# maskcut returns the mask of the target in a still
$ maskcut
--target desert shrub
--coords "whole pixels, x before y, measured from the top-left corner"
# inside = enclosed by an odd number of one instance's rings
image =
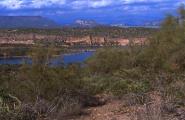
[[[25,111],[23,111],[23,113],[21,114],[22,116],[25,115],[26,116],[27,115],[27,116],[34,115],[35,114],[37,118],[37,120],[39,118],[39,119],[64,119],[64,120],[67,119],[67,117],[69,117],[74,115],[79,115],[81,113],[82,105],[81,105],[81,102],[79,101],[79,98],[78,98],[79,96],[77,94],[75,96],[71,96],[70,94],[66,95],[64,93],[63,95],[59,95],[55,97],[52,101],[49,101],[45,99],[42,99],[42,98],[38,98],[37,101],[32,105],[30,107],[26,107],[30,109],[22,109],[25,110]],[[28,110],[33,110],[33,112],[32,111],[28,111]],[[26,112],[26,110],[29,112]],[[26,105],[29,106],[29,105]]]
[[[40,117],[38,115],[34,110],[32,106],[24,105],[19,108],[20,109],[10,111],[6,112],[8,111],[0,111],[0,119],[3,120],[36,120]]]
[[[177,103],[176,98],[176,96],[175,95],[165,94],[162,96],[163,101],[162,104],[162,109],[164,113],[168,113],[168,114],[170,113],[174,113],[178,110],[176,109],[180,106],[179,105],[175,103]]]
[[[14,111],[15,116],[14,116],[13,120],[36,120],[40,117],[38,115],[32,106],[28,105],[22,105],[20,109],[18,110],[20,111]]]
[[[16,97],[10,94],[6,91],[4,90],[0,90],[0,111],[10,111],[15,110],[19,108],[21,104],[21,101]]]
[[[31,108],[33,107],[23,106],[21,101],[16,97],[8,93],[7,91],[1,90],[0,93],[0,119],[3,120],[35,120],[37,119],[37,115],[33,109]]]
[[[94,56],[87,61],[87,65],[89,69],[91,75],[97,75],[101,76],[103,73],[103,77],[107,75],[114,76],[105,79],[101,78],[96,78],[100,80],[91,80],[94,81],[98,81],[99,85],[101,86],[100,90],[104,90],[111,91],[115,94],[133,92],[145,92],[149,85],[154,89],[160,90],[164,91],[164,89],[172,89],[168,91],[177,91],[173,93],[178,96],[176,98],[184,98],[183,89],[183,85],[184,81],[176,77],[182,72],[184,71],[184,57],[185,59],[184,44],[185,46],[184,35],[185,26],[184,20],[180,19],[179,18],[182,18],[184,12],[181,12],[178,18],[175,17],[170,15],[166,17],[166,19],[162,22],[160,30],[149,39],[149,43],[144,47],[139,49],[135,46],[128,47],[124,49],[118,49],[112,48],[99,50]],[[184,9],[181,9],[180,11],[185,11]],[[175,85],[179,83],[179,85]]]
[[[150,92],[152,93],[147,93],[143,96],[144,95],[140,96],[142,97],[134,96],[135,99],[140,98],[138,99],[142,101],[140,102],[143,104],[137,104],[131,108],[130,117],[131,115],[131,120],[166,120],[163,110],[163,100],[161,94],[157,92]],[[145,98],[147,99],[142,99]]]
[[[150,38],[150,41],[147,48],[144,49],[139,56],[137,60],[139,64],[138,65],[142,67],[144,67],[148,69],[152,69],[157,71],[161,70],[166,71],[172,71],[183,70],[184,66],[184,54],[185,56],[184,50],[184,46],[185,42],[184,37],[185,36],[184,33],[185,28],[184,23],[178,22],[180,21],[184,21],[180,19],[170,15],[166,17],[166,18],[163,22],[159,31]],[[180,18],[181,18],[182,14],[179,14]]]
[[[161,108],[161,104],[153,103],[155,104],[147,104],[143,107],[139,107],[135,108],[135,109],[131,115],[131,119],[134,120],[165,120],[163,116],[162,110]]]
[[[184,81],[176,81],[168,85],[168,87],[166,87],[165,91],[167,95],[174,96],[175,96],[175,99],[174,99],[177,103],[178,104],[185,105],[185,103],[183,101],[185,97],[184,91],[185,89],[185,85]]]
[[[148,91],[150,88],[150,84],[149,86],[148,82],[143,80],[144,81],[136,81],[124,80],[120,80],[120,81],[113,83],[112,84],[110,90],[112,93],[119,96],[119,95],[123,95],[129,93],[133,93],[131,92],[136,93],[140,93]]]
[[[3,120],[17,120],[15,118],[16,114],[11,112],[0,111],[0,119]]]
[[[82,106],[79,100],[75,100],[74,98],[64,98],[68,100],[63,100],[62,105],[61,103],[60,109],[58,108],[59,109],[58,112],[57,118],[59,118],[69,116],[80,115],[82,112]]]
[[[129,93],[125,95],[120,99],[123,99],[125,101],[125,105],[128,106],[145,105],[144,104],[151,102],[151,98],[149,97],[147,93]]]
[[[134,68],[129,68],[125,69],[127,68],[122,68],[119,70],[113,73],[113,77],[114,76],[124,79],[130,79],[137,80],[143,78],[144,78],[144,74],[142,70],[140,68],[136,67]]]
[[[84,107],[86,105],[95,105],[99,104],[97,99],[91,98],[89,95],[85,96],[78,93],[70,92],[67,89],[66,93],[61,95],[57,96],[51,101],[45,100],[47,99],[38,98],[36,102],[34,104],[33,102],[29,104],[22,104],[20,108],[15,110],[8,111],[0,110],[0,119],[3,120],[28,120],[47,119],[54,119],[65,120],[72,117],[72,116],[76,116],[82,114],[82,107]]]
[[[133,54],[138,54],[138,50],[137,49],[134,51],[130,49],[125,48],[104,48],[106,49],[101,49],[96,52],[95,55],[90,58],[86,63],[89,69],[92,74],[111,74],[121,69],[122,68],[132,68],[135,64],[135,55]]]
[[[75,91],[81,89],[84,83],[83,82],[80,78],[78,67],[74,66],[70,66],[64,69],[65,68],[58,68],[44,67],[46,68],[30,67],[31,66],[24,68],[23,67],[17,76],[17,78],[20,82],[16,93],[17,94],[20,96],[24,97],[25,101],[27,97],[27,99],[32,101],[36,100],[37,97],[40,96],[48,100],[51,100],[61,92],[61,91],[66,90],[71,90]]]
[[[30,64],[25,64],[20,67],[19,70],[18,74],[16,76],[16,81],[19,82],[14,92],[15,94],[25,101],[30,102],[36,101],[37,98],[40,97],[50,101],[51,100],[64,90],[71,90],[75,91],[82,88],[83,83],[80,78],[81,78],[81,66],[77,65],[61,66],[54,67],[52,66],[48,66],[50,65],[50,61],[52,57],[52,50],[50,47],[49,49],[43,48],[42,50],[42,46],[37,47],[39,48],[34,48],[30,53],[32,57],[33,62],[30,66]]]
[[[84,78],[85,86],[84,90],[85,89],[91,93],[93,94],[104,93],[109,93],[113,94],[117,96],[123,95],[131,92],[136,93],[138,93],[145,92],[150,90],[150,85],[148,81],[144,80],[139,80],[125,79],[113,76],[106,75],[108,76],[99,76],[89,77]]]

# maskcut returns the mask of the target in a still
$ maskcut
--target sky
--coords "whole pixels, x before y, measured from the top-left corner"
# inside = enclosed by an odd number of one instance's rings
[[[175,14],[177,9],[180,5],[185,3],[185,0],[0,0],[0,16],[40,16],[47,17],[59,23],[64,24],[72,24],[75,20],[79,19],[90,20],[94,20],[99,23],[106,24],[140,24],[149,22],[153,22],[162,20],[167,14]]]

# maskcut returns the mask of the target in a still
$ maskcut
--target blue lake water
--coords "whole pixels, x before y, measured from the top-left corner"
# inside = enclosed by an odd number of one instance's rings
[[[51,62],[52,65],[62,65],[63,62],[66,65],[74,63],[82,63],[94,54],[94,52],[88,51],[90,52],[86,52],[74,53],[61,55],[57,57],[52,59]],[[26,57],[11,57],[7,58],[0,58],[0,64],[3,65],[3,64],[16,65],[22,64],[26,61],[27,63],[31,63],[31,59]]]

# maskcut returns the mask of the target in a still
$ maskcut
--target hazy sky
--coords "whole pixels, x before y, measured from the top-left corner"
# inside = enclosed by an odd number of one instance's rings
[[[81,19],[96,20],[97,22],[104,23],[143,23],[149,21],[154,21],[162,19],[167,13],[170,13],[175,14],[177,8],[180,4],[185,3],[185,0],[0,0],[0,15],[7,15],[11,16],[14,15],[14,16],[18,15],[25,16],[29,15],[32,16],[32,15],[43,16],[48,17],[57,21],[58,22],[65,24],[70,23],[77,19]]]

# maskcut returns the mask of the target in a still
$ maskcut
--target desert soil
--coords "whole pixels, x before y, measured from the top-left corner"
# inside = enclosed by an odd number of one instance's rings
[[[84,114],[85,112],[86,114],[81,116],[77,118],[73,118],[72,120],[130,120],[129,115],[129,111],[128,113],[129,109],[128,108],[124,106],[123,102],[120,100],[112,100],[108,102],[105,105],[101,106],[88,108],[84,110]]]

